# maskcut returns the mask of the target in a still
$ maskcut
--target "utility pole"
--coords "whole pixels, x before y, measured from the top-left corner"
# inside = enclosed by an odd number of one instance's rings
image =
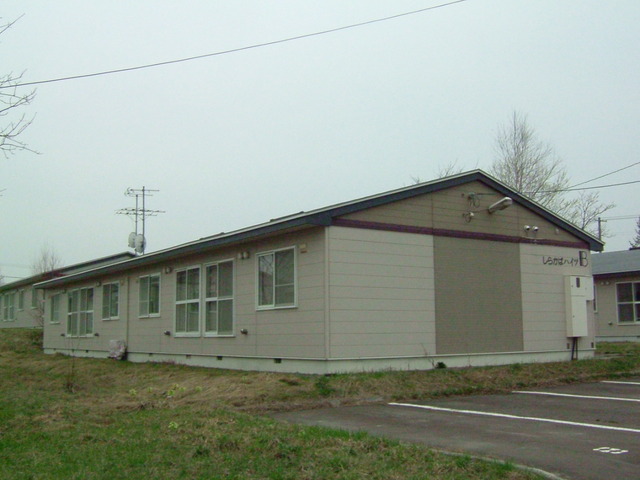
[[[156,216],[160,213],[166,213],[165,211],[157,210],[152,210],[146,209],[146,197],[151,196],[160,190],[148,189],[144,185],[141,189],[127,188],[124,195],[130,197],[135,197],[135,208],[125,208],[117,210],[116,214],[126,215],[134,217],[135,227],[135,231],[129,235],[129,247],[134,248],[137,254],[144,254],[146,246],[146,239],[145,218],[151,216]],[[142,233],[139,232],[138,224],[141,220]],[[142,207],[140,207],[140,201],[141,199]]]
[[[602,223],[608,221],[606,220],[605,220],[600,217],[597,218],[598,228],[598,239],[601,240],[602,240]]]

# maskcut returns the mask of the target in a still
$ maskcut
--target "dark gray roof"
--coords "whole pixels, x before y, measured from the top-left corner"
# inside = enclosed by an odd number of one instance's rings
[[[38,284],[38,288],[47,288],[101,275],[105,275],[123,271],[142,266],[154,264],[193,254],[199,254],[224,246],[237,244],[265,236],[316,226],[330,226],[337,217],[421,195],[440,191],[472,182],[478,181],[511,198],[517,203],[535,212],[553,224],[571,233],[586,244],[592,251],[602,251],[603,243],[595,237],[560,217],[527,197],[520,194],[481,170],[471,171],[378,194],[306,212],[301,212],[287,216],[277,218],[265,223],[230,232],[226,232],[127,260],[62,278],[50,280]]]
[[[48,280],[78,273],[87,270],[97,268],[101,266],[129,259],[134,258],[135,254],[127,252],[120,253],[67,266],[62,267],[58,269],[38,274],[8,283],[0,286],[0,292],[13,290],[14,289],[31,285]]]
[[[611,275],[616,274],[640,272],[640,249],[632,249],[634,250],[618,251],[602,253],[592,255],[592,271],[593,275]]]

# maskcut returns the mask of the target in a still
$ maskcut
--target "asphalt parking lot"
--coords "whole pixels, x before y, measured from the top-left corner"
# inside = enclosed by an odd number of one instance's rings
[[[640,378],[613,382],[604,382],[574,385],[501,395],[461,397],[406,403],[332,408],[277,414],[276,418],[289,422],[355,430],[364,430],[376,435],[405,441],[422,443],[438,449],[506,460],[540,469],[565,479],[581,480],[640,479]]]

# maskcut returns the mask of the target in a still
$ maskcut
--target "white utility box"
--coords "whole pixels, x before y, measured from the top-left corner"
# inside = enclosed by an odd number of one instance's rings
[[[594,300],[593,278],[590,276],[565,276],[565,298],[567,329],[567,337],[584,337],[588,335],[588,306],[587,302]]]

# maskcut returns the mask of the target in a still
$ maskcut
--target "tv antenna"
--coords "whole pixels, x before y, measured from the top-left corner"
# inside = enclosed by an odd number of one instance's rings
[[[156,216],[161,213],[166,213],[165,211],[157,210],[151,210],[146,208],[146,197],[153,196],[153,193],[159,192],[159,190],[149,189],[143,186],[141,189],[127,188],[124,194],[129,197],[135,197],[135,208],[125,208],[117,210],[116,214],[126,215],[134,217],[135,225],[135,231],[129,234],[128,246],[134,249],[136,253],[140,255],[144,254],[146,246],[145,227],[145,217]],[[141,225],[141,233],[138,227],[140,221]]]

